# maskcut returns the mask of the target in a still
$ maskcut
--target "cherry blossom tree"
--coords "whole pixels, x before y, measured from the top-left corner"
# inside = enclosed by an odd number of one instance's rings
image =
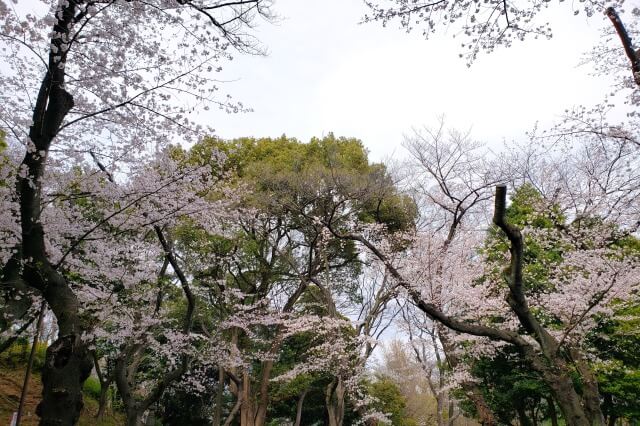
[[[359,262],[350,244],[340,240],[322,240],[323,225],[304,218],[299,209],[319,215],[331,215],[330,193],[323,184],[324,175],[328,174],[325,163],[336,160],[340,165],[335,169],[342,173],[352,173],[351,169],[367,167],[361,144],[356,140],[338,139],[331,136],[303,145],[295,140],[245,139],[226,142],[211,138],[195,145],[184,161],[189,163],[214,152],[224,152],[228,155],[222,169],[227,171],[235,185],[251,189],[239,199],[236,207],[246,213],[229,219],[228,226],[232,228],[222,244],[227,251],[224,261],[214,259],[217,249],[210,243],[213,233],[179,230],[178,248],[197,284],[194,291],[214,306],[196,319],[195,325],[206,338],[226,340],[228,355],[215,361],[222,378],[219,383],[227,382],[237,402],[229,413],[226,422],[230,422],[238,413],[242,424],[265,424],[270,400],[270,381],[275,363],[286,339],[305,330],[305,316],[297,312],[297,304],[310,286],[320,285],[319,276],[328,273],[345,288],[353,284],[353,270],[357,270]],[[221,405],[217,404],[215,418],[222,421]]]
[[[469,133],[448,129],[442,116],[435,128],[414,129],[413,134],[406,137],[404,144],[410,155],[406,168],[408,176],[406,187],[420,206],[420,236],[414,248],[423,264],[428,265],[425,285],[428,296],[442,310],[446,311],[456,305],[456,301],[460,296],[451,284],[452,277],[478,273],[477,265],[465,261],[467,254],[482,238],[482,225],[486,220],[485,212],[491,197],[491,187],[502,180],[486,149],[479,143],[472,140]],[[411,306],[406,306],[400,327],[407,330],[415,345],[414,352],[422,365],[427,361],[425,355],[415,352],[416,348],[424,349],[426,344],[433,347],[434,352],[442,351],[442,359],[452,371],[459,371],[463,366],[454,335],[449,330]],[[494,424],[495,420],[479,389],[472,381],[464,380],[459,383],[473,404],[481,421],[486,424]],[[450,383],[446,377],[446,371],[442,370],[434,389],[439,403],[439,412],[443,413],[442,403]],[[426,342],[417,335],[424,334],[433,336],[436,340]]]
[[[382,221],[395,230],[412,225],[413,204],[400,197],[382,166],[369,164],[360,141],[330,136],[303,144],[287,138],[254,140],[244,139],[227,142],[211,139],[196,145],[193,150],[195,158],[214,149],[228,153],[225,166],[237,181],[252,189],[242,199],[241,204],[252,211],[237,219],[237,231],[228,241],[233,249],[224,263],[223,280],[208,287],[217,308],[222,307],[219,317],[205,327],[211,330],[226,330],[227,341],[235,355],[221,368],[240,380],[229,379],[229,388],[237,400],[227,419],[238,413],[242,424],[264,424],[272,395],[270,381],[279,356],[294,336],[312,332],[315,337],[309,341],[309,353],[299,367],[280,379],[293,379],[300,374],[329,374],[332,380],[323,385],[327,412],[333,424],[342,424],[347,396],[364,392],[359,383],[366,360],[375,347],[374,337],[390,323],[381,317],[393,298],[395,287],[375,273],[359,279],[362,263],[352,243],[333,237],[317,218],[333,218],[337,224],[355,212],[368,221]],[[346,188],[361,192],[360,204],[356,207],[341,205],[335,195]],[[316,301],[321,312],[311,314],[303,309],[310,298]],[[205,258],[208,245],[194,246],[194,252]],[[344,313],[358,319],[355,330],[344,317]],[[193,276],[206,276],[207,263],[200,266],[204,269]],[[359,288],[360,280],[369,285]]]
[[[230,59],[232,49],[259,54],[259,44],[246,30],[257,17],[271,17],[268,2],[259,0],[236,2],[213,1],[137,2],[72,0],[31,5],[0,2],[3,47],[0,54],[7,66],[2,73],[3,98],[0,117],[11,150],[22,151],[23,158],[12,164],[17,187],[3,198],[3,211],[15,212],[14,223],[3,230],[3,287],[24,297],[43,296],[55,315],[59,329],[58,339],[49,347],[43,375],[43,399],[38,410],[42,424],[75,424],[82,406],[81,387],[92,367],[87,345],[80,336],[89,329],[82,314],[82,300],[68,276],[75,270],[74,255],[96,234],[111,226],[113,221],[126,222],[128,208],[142,204],[161,188],[155,188],[102,213],[103,218],[87,228],[66,226],[58,222],[65,211],[50,206],[80,197],[91,199],[93,192],[111,186],[102,184],[99,175],[124,182],[166,143],[197,140],[204,132],[187,115],[195,108],[217,105],[230,111],[242,110],[242,105],[217,98],[214,77],[221,60]],[[75,166],[83,170],[91,190],[83,195],[69,191]],[[171,204],[168,197],[161,202]]]
[[[553,277],[553,284],[539,295],[531,293],[523,258],[526,248],[537,231],[523,227],[525,233],[507,219],[506,187],[499,184],[495,199],[493,222],[505,238],[503,244],[511,254],[496,261],[494,278],[482,280],[485,273],[480,252],[485,231],[481,228],[478,233],[473,227],[465,229],[459,221],[453,240],[448,238],[450,227],[442,227],[437,220],[430,221],[436,231],[427,227],[425,232],[419,232],[403,258],[399,258],[378,240],[380,234],[338,230],[329,222],[324,223],[335,236],[356,241],[381,261],[417,308],[434,321],[461,335],[456,339],[469,340],[472,335],[477,350],[490,352],[495,341],[515,346],[542,376],[552,392],[569,424],[601,424],[602,420],[596,380],[586,361],[584,349],[580,345],[587,329],[592,329],[599,312],[608,313],[614,300],[629,298],[637,284],[637,259],[633,256],[622,256],[615,247],[607,246],[606,241],[616,241],[632,231],[623,218],[633,216],[637,197],[634,192],[601,191],[593,185],[585,186],[587,174],[597,175],[600,168],[608,170],[611,188],[630,179],[626,165],[615,156],[602,155],[596,159],[592,155],[598,151],[596,145],[585,156],[578,155],[580,148],[575,149],[572,176],[577,175],[575,180],[555,180],[555,200],[562,200],[562,211],[582,211],[582,215],[572,214],[570,224],[559,222],[559,227],[548,230],[542,241],[561,241],[567,250],[560,263],[543,265]],[[463,200],[470,185],[453,186],[457,178],[464,181],[468,166],[443,174],[446,185],[434,177],[432,202],[442,209],[449,225],[455,223],[456,201]],[[584,226],[586,218],[607,213],[602,226],[592,228]],[[574,369],[580,372],[584,386],[581,394],[574,388],[570,373]],[[560,325],[550,326],[545,319],[535,314],[541,310],[553,316]],[[489,193],[489,184],[482,189],[470,192],[474,197]],[[627,197],[625,203],[616,198],[623,195]],[[552,183],[554,175],[543,175]],[[449,147],[441,151],[453,152],[455,148]],[[607,218],[616,225],[606,226]],[[579,242],[587,242],[589,246],[581,247]],[[546,157],[549,162],[561,159]],[[477,227],[481,222],[467,224]],[[557,170],[567,170],[566,159],[564,167]],[[476,179],[481,186],[484,179]]]
[[[365,22],[379,21],[385,26],[396,21],[400,27],[408,32],[419,31],[427,38],[434,33],[446,29],[462,39],[460,56],[465,58],[469,66],[481,52],[491,52],[500,47],[509,47],[516,41],[522,41],[528,38],[552,38],[553,32],[548,22],[541,21],[540,13],[554,6],[549,2],[510,0],[494,0],[483,2],[464,0],[366,0],[370,12],[363,17]],[[589,17],[604,14],[606,6],[613,7],[622,6],[623,1],[604,2],[586,1],[576,5],[565,5],[573,10],[574,15],[583,14]]]

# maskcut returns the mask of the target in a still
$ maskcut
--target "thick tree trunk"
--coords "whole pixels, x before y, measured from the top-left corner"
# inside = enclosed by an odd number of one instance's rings
[[[583,386],[583,396],[579,395],[575,388],[571,374],[571,368],[560,355],[556,355],[552,353],[540,354],[531,349],[526,349],[524,355],[531,363],[534,369],[541,373],[543,380],[550,387],[551,392],[561,411],[567,426],[604,426],[604,418],[600,406],[597,388],[597,383]],[[585,382],[593,377],[585,365],[576,368]],[[589,390],[597,395],[588,394]]]
[[[601,406],[599,389],[597,379],[591,369],[582,355],[578,350],[572,349],[571,352],[571,357],[581,377],[583,386],[582,395],[582,399],[585,412],[588,418],[591,419],[594,425],[604,425],[605,421]]]
[[[545,375],[544,373],[546,383],[550,386],[555,399],[561,410],[567,426],[603,426],[603,423],[597,418],[590,418],[582,404],[581,398],[575,390],[572,380],[567,371],[558,372],[550,369]]]
[[[82,385],[90,373],[92,366],[90,355],[81,337],[85,327],[80,318],[80,303],[65,278],[49,260],[45,245],[44,230],[41,223],[43,178],[50,147],[62,123],[74,104],[73,98],[64,88],[67,45],[70,30],[75,22],[76,10],[80,0],[70,0],[61,4],[56,14],[58,18],[53,27],[47,70],[40,87],[33,110],[33,123],[29,130],[29,138],[35,149],[28,149],[20,166],[26,173],[17,175],[16,188],[19,197],[22,244],[20,255],[25,262],[21,277],[28,286],[40,292],[55,315],[59,328],[58,339],[48,348],[42,374],[43,398],[36,411],[41,418],[40,424],[44,426],[61,426],[74,425],[78,420],[82,406]]]
[[[136,408],[133,408],[126,410],[126,421],[127,426],[141,426],[142,424],[142,417],[143,413],[141,412]]]
[[[45,363],[42,374],[43,392],[43,397],[35,412],[41,417],[40,426],[71,426],[77,423],[83,406],[82,393],[82,387],[85,380],[89,377],[92,367],[92,362],[85,345],[76,333],[60,337],[47,349]]]
[[[327,386],[325,398],[329,426],[342,426],[344,417],[344,404],[345,390],[344,384],[341,378],[337,378],[332,383]]]
[[[37,267],[26,267],[24,275],[28,282],[36,282],[45,277],[45,283],[40,284],[44,289],[43,295],[57,319],[59,331],[57,340],[48,347],[42,373],[42,382],[43,386],[42,399],[35,412],[41,417],[40,426],[64,426],[77,424],[83,405],[82,387],[84,382],[89,376],[93,366],[92,358],[86,344],[80,337],[84,327],[79,315],[79,302],[66,281],[43,260],[44,266]]]
[[[140,426],[142,423],[141,419],[145,409],[133,394],[131,383],[135,376],[142,352],[142,345],[133,345],[123,350],[123,354],[117,359],[115,367],[114,376],[117,387],[125,409],[126,419],[127,426]]]
[[[495,426],[497,423],[493,412],[486,402],[478,386],[473,383],[465,383],[461,386],[467,392],[467,396],[475,406],[479,423],[484,426]]]
[[[262,371],[260,385],[260,391],[257,410],[255,418],[255,426],[265,426],[267,412],[269,401],[269,382],[273,366],[273,361],[266,361],[262,363]],[[281,345],[278,344],[273,346],[279,347]]]

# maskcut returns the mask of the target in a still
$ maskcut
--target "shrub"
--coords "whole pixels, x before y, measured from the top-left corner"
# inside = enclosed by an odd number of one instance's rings
[[[99,400],[100,396],[101,389],[101,385],[97,377],[90,376],[85,382],[83,386],[83,393],[88,396],[96,400]]]
[[[31,349],[31,343],[26,339],[19,339],[3,352],[0,355],[0,364],[11,368],[15,368],[26,365]],[[40,371],[44,365],[46,350],[48,346],[46,342],[39,342],[36,347],[36,351],[34,356],[33,369],[35,371]]]

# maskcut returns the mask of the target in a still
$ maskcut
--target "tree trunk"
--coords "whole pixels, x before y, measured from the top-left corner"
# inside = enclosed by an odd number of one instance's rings
[[[22,271],[22,278],[28,286],[40,292],[57,319],[59,331],[57,340],[48,348],[42,374],[43,398],[35,412],[41,417],[40,426],[69,426],[77,423],[82,407],[82,385],[91,372],[92,364],[86,344],[80,338],[85,328],[80,316],[80,303],[66,280],[50,262],[46,248],[43,226],[41,222],[43,182],[48,154],[53,140],[66,116],[73,107],[73,97],[64,89],[65,77],[64,66],[67,54],[66,49],[70,30],[73,26],[79,1],[71,0],[60,4],[53,27],[47,70],[42,81],[33,110],[33,121],[29,131],[29,137],[36,148],[26,152],[20,167],[27,173],[17,175],[16,188],[19,197],[22,251],[20,255],[25,261]]]
[[[344,417],[344,404],[345,388],[341,378],[336,378],[332,383],[327,386],[325,398],[326,406],[328,417],[329,426],[342,426]]]
[[[138,359],[141,353],[140,349],[141,345],[133,345],[123,350],[122,354],[117,360],[115,366],[114,376],[117,387],[125,409],[126,419],[127,426],[141,426],[142,415],[145,411],[140,405],[133,393],[131,386],[131,382],[135,376],[138,363]]]
[[[242,401],[241,397],[239,397],[234,405],[223,426],[230,426],[237,413],[238,412],[241,405]]]
[[[142,424],[142,414],[144,413],[140,412],[137,408],[126,409],[126,421],[127,426],[141,426]]]
[[[272,361],[266,361],[262,363],[262,373],[260,379],[260,386],[258,398],[257,407],[253,407],[256,411],[254,419],[255,426],[265,426],[267,413],[269,402],[269,384],[274,362]],[[289,297],[282,310],[284,313],[291,312],[295,304],[302,294],[308,285],[308,280],[302,280],[295,292]],[[280,348],[283,342],[282,337],[282,327],[278,327],[275,338],[269,351],[270,353],[275,355]]]
[[[439,390],[436,395],[436,399],[437,421],[437,426],[444,426],[445,424],[444,413],[444,404],[442,390]]]
[[[92,362],[85,344],[77,334],[73,334],[59,337],[47,350],[45,363],[42,374],[43,392],[42,400],[35,411],[41,417],[40,426],[71,426],[77,423],[83,406],[82,393],[82,387],[85,380],[89,377],[92,367]]]
[[[535,397],[533,406],[531,410],[531,415],[532,415],[531,419],[533,424],[533,426],[538,426],[538,418],[540,406],[540,398],[536,398]]]
[[[99,399],[99,405],[98,410],[95,416],[96,419],[102,419],[105,413],[108,400],[107,398],[108,394],[109,385],[108,384],[105,386],[101,384],[101,387]]]
[[[301,394],[298,399],[296,411],[296,417],[295,421],[294,426],[300,426],[300,425],[302,418],[302,413],[304,400],[308,391],[306,388]]]
[[[255,426],[255,417],[254,405],[253,401],[251,397],[251,381],[249,373],[246,369],[243,373],[243,377],[242,396],[241,394],[242,401],[240,409],[241,426]]]
[[[557,403],[561,410],[567,426],[600,426],[604,424],[595,419],[590,419],[587,415],[585,410],[581,403],[581,399],[576,392],[572,381],[568,374],[563,372],[559,373],[554,371],[548,371],[545,375],[545,381],[550,387]]]
[[[571,368],[561,356],[549,353],[540,355],[531,349],[524,352],[525,357],[530,361],[534,369],[541,373],[543,379],[548,386],[563,415],[567,426],[604,426],[604,417],[600,408],[597,384],[584,386],[585,395],[581,397],[576,390],[571,375]],[[584,380],[590,380],[587,369],[584,365],[579,367],[579,372]],[[591,390],[596,396],[587,394],[591,385]]]
[[[583,404],[587,417],[592,420],[594,425],[605,425],[604,415],[603,414],[600,401],[600,397],[597,379],[593,373],[593,372],[582,355],[578,350],[572,349],[570,352],[575,365],[582,379],[583,386],[582,397]]]
[[[218,379],[216,397],[215,402],[215,406],[213,419],[212,426],[221,426],[222,422],[222,407],[223,397],[225,378],[225,372],[223,366],[218,366]]]
[[[256,414],[255,419],[255,426],[264,426],[266,419],[267,412],[269,401],[269,393],[268,395],[269,382],[273,366],[273,361],[265,361],[262,365],[262,371],[260,383],[260,391],[258,405]],[[279,347],[279,344],[273,346]]]
[[[447,426],[453,426],[455,421],[458,416],[459,413],[455,413],[455,406],[451,398],[448,398],[448,413]]]
[[[66,281],[43,260],[44,266],[37,267],[25,267],[25,276],[29,282],[45,279],[43,294],[47,303],[57,318],[59,330],[58,337],[54,343],[47,348],[45,361],[42,372],[42,400],[37,407],[36,412],[41,418],[40,426],[69,426],[77,424],[83,405],[82,387],[85,381],[90,375],[93,365],[92,359],[86,343],[82,340],[81,335],[83,328],[79,313],[79,302]]]
[[[98,377],[100,383],[100,387],[99,406],[97,412],[95,416],[96,419],[101,419],[104,415],[108,399],[107,399],[109,387],[113,378],[113,374],[109,374],[107,370],[107,376],[104,375],[100,366],[100,363],[96,351],[92,351],[92,356],[95,370]]]
[[[546,400],[548,407],[548,415],[551,421],[551,426],[558,426],[558,419],[554,401],[552,397],[547,397]]]

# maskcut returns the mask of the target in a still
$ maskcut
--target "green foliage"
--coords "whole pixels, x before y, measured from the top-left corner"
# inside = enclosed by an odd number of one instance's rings
[[[375,410],[379,412],[384,413],[394,426],[412,426],[417,424],[414,420],[407,417],[405,412],[406,408],[406,402],[399,388],[391,379],[384,377],[378,377],[376,380],[368,385],[368,389],[369,395],[376,399],[372,405]]]
[[[495,356],[482,358],[475,360],[472,369],[472,374],[480,380],[480,385],[486,401],[498,420],[504,424],[511,424],[513,419],[517,417],[517,409],[529,409],[551,393],[542,379],[530,364],[526,362],[514,348],[506,347]]]
[[[210,138],[193,147],[188,155],[191,161],[201,158],[210,158],[217,150],[227,156],[222,168],[253,189],[254,193],[245,200],[243,204],[265,209],[286,212],[316,203],[316,210],[320,207],[317,202],[322,200],[325,208],[332,208],[331,200],[338,192],[342,196],[358,202],[358,208],[361,220],[383,223],[392,231],[408,230],[413,228],[417,213],[417,208],[411,199],[401,195],[395,190],[395,186],[384,165],[369,163],[367,153],[361,141],[353,138],[336,137],[330,134],[322,139],[314,138],[306,144],[285,136],[276,139],[266,138],[259,139],[243,138],[227,141]]]
[[[269,297],[274,288],[286,296],[299,286],[301,274],[333,282],[335,290],[353,300],[358,297],[357,286],[361,268],[357,247],[352,241],[336,238],[324,230],[322,223],[331,223],[335,230],[348,231],[355,219],[369,223],[381,223],[391,232],[413,230],[417,209],[412,200],[399,194],[386,168],[380,164],[370,164],[363,143],[354,138],[338,138],[331,134],[323,138],[314,138],[305,144],[293,138],[241,138],[229,141],[212,138],[205,139],[187,151],[179,147],[172,147],[171,156],[184,164],[206,164],[239,194],[238,207],[251,209],[252,214],[229,223],[229,232],[225,237],[213,236],[190,220],[184,220],[172,230],[176,250],[187,265],[202,265],[199,270],[187,271],[193,278],[193,287],[204,297],[196,312],[194,331],[214,330],[235,308],[236,303],[251,304]],[[305,392],[303,419],[321,419],[325,417],[324,390],[333,378],[329,373],[315,372],[300,375],[293,380],[269,383],[269,419],[294,418],[297,399]],[[324,338],[309,332],[289,337],[281,345],[271,376],[275,377],[289,371],[308,357],[309,350]],[[251,333],[237,332],[237,345],[251,364],[252,382],[259,381],[264,364],[258,360],[250,361],[252,353],[269,351],[278,326],[251,325]],[[292,310],[292,314],[314,314],[321,317],[328,315],[325,297],[317,286],[309,284]],[[196,413],[197,398],[174,393],[165,406]],[[170,296],[164,306],[177,314],[184,311],[184,303],[178,302],[173,307]],[[238,300],[229,301],[227,289],[238,289]],[[175,423],[191,424],[195,420],[175,417]],[[355,332],[350,326],[341,331],[348,337]],[[223,196],[213,190],[208,196],[214,199]],[[224,154],[225,160],[220,162],[220,153]]]
[[[588,342],[599,359],[594,366],[598,378],[600,391],[604,399],[603,410],[606,415],[630,419],[640,419],[640,303],[636,302],[626,305],[619,305],[612,317],[602,319],[597,329],[588,336]]]
[[[176,248],[186,261],[215,256],[222,262],[212,262],[209,269],[194,272],[195,284],[210,288],[215,295],[222,279],[227,282],[223,287],[234,287],[249,295],[245,302],[264,297],[272,284],[297,286],[298,280],[291,272],[292,259],[304,265],[306,258],[295,259],[311,249],[315,258],[314,275],[322,274],[328,268],[332,280],[340,285],[340,290],[352,298],[357,297],[357,279],[362,269],[355,244],[350,240],[322,236],[322,226],[315,222],[315,218],[331,223],[337,230],[347,230],[354,215],[367,222],[382,222],[392,231],[412,230],[417,211],[413,201],[399,194],[383,165],[369,163],[366,151],[361,141],[351,138],[338,138],[331,134],[323,138],[314,138],[307,143],[283,136],[279,138],[241,138],[229,141],[209,137],[187,151],[179,147],[172,148],[172,155],[184,163],[195,164],[209,163],[214,173],[221,176],[233,187],[246,189],[238,202],[241,208],[252,208],[256,211],[254,219],[242,219],[242,226],[234,234],[224,238],[213,236],[186,220],[173,232],[177,240]],[[224,311],[211,306],[199,311],[197,322],[213,327],[207,316],[224,316]],[[233,254],[233,265],[225,264],[224,259]],[[221,153],[226,158],[218,162]],[[276,241],[279,249],[273,252]]]
[[[11,368],[15,368],[25,366],[28,360],[32,345],[32,341],[24,337],[21,337],[8,348],[4,352],[0,353],[0,365]],[[46,355],[47,345],[45,342],[39,342],[36,347],[36,351],[34,355],[33,368],[34,371],[39,372],[44,365]]]
[[[547,229],[554,228],[557,224],[564,223],[566,219],[562,213],[558,205],[547,205],[539,191],[532,185],[527,183],[517,188],[514,193],[509,207],[506,212],[508,222],[520,227],[529,226],[541,229]]]
[[[96,400],[100,399],[101,386],[100,382],[98,378],[91,375],[83,384],[83,393],[88,396]]]
[[[532,185],[526,184],[515,190],[511,203],[506,212],[508,222],[520,228],[529,227],[539,230],[551,231],[546,234],[549,239],[542,242],[538,237],[525,234],[523,258],[523,285],[525,292],[529,295],[551,290],[551,285],[549,281],[549,270],[562,261],[562,254],[567,248],[553,237],[555,228],[565,224],[565,218],[557,205],[549,205]],[[492,268],[492,279],[496,282],[503,282],[498,277],[503,274],[504,267],[509,264],[509,245],[507,237],[495,226],[490,229],[483,252]]]
[[[162,401],[163,405],[162,421],[161,425],[170,426],[192,425],[195,426],[207,426],[211,425],[211,415],[212,410],[215,405],[215,395],[209,390],[203,393],[174,389],[170,389],[164,396]]]
[[[7,187],[10,185],[14,184],[12,174],[6,175],[6,171],[1,170],[9,163],[8,155],[6,152],[8,145],[5,138],[5,133],[0,129],[0,173],[0,187]]]
[[[597,217],[584,217],[568,222],[557,205],[547,203],[532,185],[524,185],[515,191],[511,204],[507,210],[508,221],[520,228],[529,227],[537,231],[525,234],[525,244],[523,256],[523,284],[526,295],[533,296],[554,290],[551,275],[569,251],[595,248],[595,242],[587,231],[601,231],[608,236],[609,247],[619,249],[614,256],[639,256],[640,240],[621,231]],[[640,387],[638,382],[640,363],[640,336],[637,331],[640,326],[640,302],[613,306],[616,313],[613,318],[601,318],[598,326],[588,337],[585,345],[599,360],[592,366],[597,372],[601,393],[605,400],[603,407],[605,414],[628,418],[636,418],[639,414]],[[533,369],[514,352],[503,349],[495,358],[474,360],[474,375],[482,378],[482,388],[487,401],[501,421],[510,422],[516,415],[515,408],[526,409],[550,393]],[[483,279],[490,279],[499,285],[507,285],[501,276],[506,272],[505,265],[509,265],[508,241],[501,231],[494,227],[490,231],[483,250],[489,263],[490,273]],[[560,326],[558,320],[539,308],[531,310],[544,326],[551,328]],[[570,244],[561,238],[561,234],[570,230],[581,236],[579,242]],[[581,385],[576,374],[574,380],[579,393]]]
[[[269,418],[275,418],[279,417],[291,419],[295,417],[297,401],[301,394],[305,393],[302,417],[309,420],[322,418],[325,414],[325,389],[331,382],[333,378],[330,374],[322,372],[311,372],[299,375],[291,380],[285,381],[275,381],[270,384],[270,397]],[[308,351],[324,340],[319,338],[312,332],[304,332],[292,336],[286,339],[280,350],[278,359],[273,368],[273,376],[276,377],[289,371],[298,364],[304,363],[307,358]],[[324,316],[327,312],[318,304],[310,303],[309,294],[315,294],[319,290],[315,287],[310,287],[305,292],[300,303],[304,312],[313,312],[317,315]],[[343,328],[342,332],[353,335],[353,328]],[[302,424],[313,424],[310,422]]]

